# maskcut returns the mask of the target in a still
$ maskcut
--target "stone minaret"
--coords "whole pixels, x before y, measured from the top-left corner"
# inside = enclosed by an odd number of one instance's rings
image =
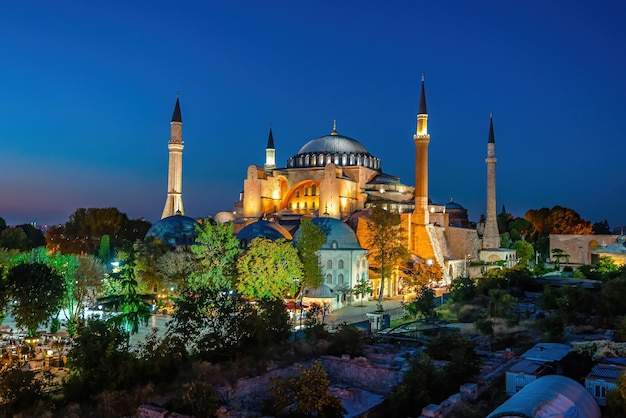
[[[428,116],[426,108],[426,103],[424,83],[424,74],[422,74],[422,80],[419,107],[417,117],[417,126],[414,138],[416,148],[415,167],[416,165],[415,190],[415,205],[413,223],[423,225],[429,224],[428,205],[428,147],[430,140],[427,127]]]
[[[276,168],[275,159],[275,150],[272,129],[270,125],[269,134],[266,149],[266,157],[265,161],[264,168],[266,172],[270,172]]]
[[[178,96],[176,102],[171,122],[171,131],[170,140],[168,143],[169,154],[168,175],[168,190],[165,204],[162,215],[162,219],[177,214],[184,215],[184,209],[182,199],[182,152],[184,147],[184,143],[182,139],[182,119]]]
[[[495,143],[492,114],[490,114],[490,127],[489,131],[487,157],[485,160],[487,167],[487,187],[486,218],[483,236],[482,249],[494,249],[500,247],[500,237],[497,220],[496,209],[496,176],[495,167],[497,160],[495,157]]]

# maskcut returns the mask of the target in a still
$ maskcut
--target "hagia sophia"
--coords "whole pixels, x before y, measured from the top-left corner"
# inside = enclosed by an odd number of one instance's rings
[[[469,274],[468,260],[480,260],[495,265],[512,267],[516,262],[515,250],[501,248],[496,213],[495,137],[491,115],[487,143],[486,219],[475,227],[468,221],[467,212],[459,203],[436,204],[430,201],[428,193],[428,148],[430,140],[424,78],[422,74],[416,129],[413,139],[415,146],[415,186],[404,183],[399,177],[383,172],[381,159],[374,157],[360,141],[339,133],[336,121],[330,134],[307,141],[282,167],[276,165],[276,149],[271,126],[268,135],[264,165],[249,165],[243,185],[243,192],[232,210],[218,213],[213,218],[218,222],[232,222],[243,248],[256,237],[293,239],[302,217],[310,217],[317,226],[323,226],[327,236],[325,245],[319,253],[324,279],[323,285],[310,291],[310,297],[330,298],[335,309],[350,302],[351,289],[360,279],[370,280],[376,298],[381,280],[368,257],[368,217],[371,207],[377,205],[401,215],[403,229],[406,233],[406,247],[413,262],[438,263],[443,271],[443,281],[437,285],[448,285],[452,279]],[[182,197],[182,116],[178,97],[171,122],[171,133],[169,142],[168,189],[161,220],[155,223],[146,236],[156,236],[171,245],[187,245],[195,239],[192,232],[196,221],[185,216]],[[402,269],[397,267],[385,283],[385,298],[405,292],[400,281]]]

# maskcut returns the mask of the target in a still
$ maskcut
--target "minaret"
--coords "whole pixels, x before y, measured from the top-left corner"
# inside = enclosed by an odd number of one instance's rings
[[[168,190],[165,204],[162,215],[162,219],[177,214],[184,215],[184,209],[182,199],[182,152],[184,147],[184,143],[182,139],[182,119],[178,95],[177,98],[171,122],[171,130],[170,139],[168,143],[169,154],[168,175]]]
[[[495,157],[495,140],[493,126],[493,116],[490,112],[490,126],[488,140],[487,158],[485,160],[487,167],[487,187],[486,218],[483,236],[482,249],[494,249],[500,247],[500,237],[497,220],[496,209],[496,176],[495,167],[497,160]]]
[[[272,127],[270,126],[269,134],[266,149],[266,157],[264,167],[266,172],[270,172],[272,170],[276,168],[275,159],[275,153],[274,142],[273,138]]]
[[[424,81],[424,74],[422,74],[422,80],[419,107],[417,117],[417,126],[414,138],[416,149],[415,165],[416,169],[415,178],[415,205],[413,223],[423,225],[429,224],[428,205],[428,147],[430,140],[427,127],[428,116],[426,107],[426,103]]]

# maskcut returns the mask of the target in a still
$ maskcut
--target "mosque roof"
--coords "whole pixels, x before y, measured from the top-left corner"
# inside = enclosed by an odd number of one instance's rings
[[[146,234],[145,238],[154,237],[160,240],[165,244],[174,246],[185,245],[190,245],[194,244],[197,237],[196,228],[199,224],[195,219],[185,216],[176,214],[162,219],[153,224]]]
[[[317,288],[311,289],[306,289],[304,293],[304,297],[311,298],[334,298],[334,291],[328,286],[324,284],[320,284]]]
[[[369,154],[369,151],[358,141],[349,137],[337,134],[334,130],[332,134],[313,139],[305,144],[297,154],[305,154],[310,153],[315,154],[319,153],[330,154],[344,153],[349,154]]]
[[[272,222],[265,220],[259,220],[246,226],[239,231],[236,236],[239,241],[248,244],[255,238],[261,238],[259,237],[267,238],[271,240],[276,240],[282,238],[287,240],[291,240],[292,236],[287,229],[276,222]]]
[[[367,183],[370,184],[375,184],[396,185],[402,185],[402,184],[397,177],[384,174],[380,173],[382,174],[377,175],[371,180]]]
[[[461,205],[453,201],[453,199],[451,199],[450,202],[449,202],[444,205],[446,209],[455,209],[464,210],[465,208]]]
[[[531,382],[489,414],[486,418],[515,417],[525,418],[546,417],[576,417],[597,418],[601,416],[600,410],[594,398],[584,387],[572,379],[558,375],[548,375]]]
[[[325,217],[321,217],[317,218],[313,218],[311,222],[322,229],[326,235],[326,240],[322,248],[322,250],[362,249],[354,231],[350,227],[349,225],[337,219]],[[294,241],[297,242],[297,238],[299,234],[300,230],[297,230],[294,236]]]

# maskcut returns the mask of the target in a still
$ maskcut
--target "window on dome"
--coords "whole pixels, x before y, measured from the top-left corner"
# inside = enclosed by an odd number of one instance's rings
[[[327,263],[327,269],[332,269],[332,260],[328,260]]]
[[[308,196],[309,194],[309,188],[307,187],[305,188],[304,189],[304,196]]]
[[[337,249],[338,248],[338,244],[337,241],[333,241],[331,244],[331,248],[333,249]]]
[[[314,166],[316,165],[317,160],[316,155],[313,155],[311,158],[311,165]]]

